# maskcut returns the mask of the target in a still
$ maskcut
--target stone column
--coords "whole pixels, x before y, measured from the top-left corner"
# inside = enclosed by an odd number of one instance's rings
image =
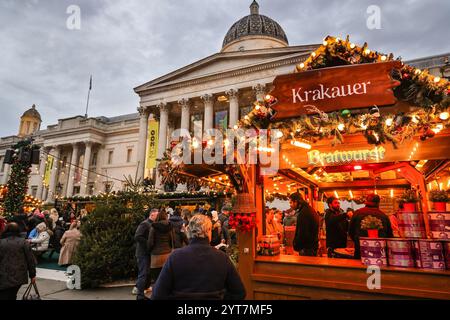
[[[83,174],[80,184],[80,195],[83,196],[87,196],[86,189],[88,181],[91,156],[92,146],[92,142],[86,141],[85,144],[85,150],[83,167],[82,176]],[[85,180],[84,184],[83,180]]]
[[[213,128],[213,123],[214,113],[213,109],[214,103],[213,96],[210,94],[205,94],[201,96],[201,98],[204,102],[204,126],[203,130],[205,131]]]
[[[53,167],[51,173],[50,181],[49,185],[49,189],[48,189],[46,202],[49,203],[53,201],[55,197],[55,190],[57,182],[57,177],[59,166],[60,160],[61,148],[58,146],[55,147],[51,149],[53,150],[49,153],[54,156]]]
[[[189,100],[184,98],[182,100],[181,98],[178,102],[181,107],[182,112],[181,115],[181,124],[180,128],[183,129],[185,129],[189,131],[190,123],[190,111]]]
[[[158,148],[158,159],[164,158],[163,157],[167,147],[167,138],[169,119],[169,108],[167,104],[162,102],[163,103],[158,104],[158,108],[160,111],[159,127]],[[157,169],[156,170],[155,187],[161,189],[161,179]]]
[[[9,182],[8,181],[11,165],[9,164],[5,164],[4,168],[4,172],[3,177],[2,184],[5,185]]]
[[[169,119],[169,108],[167,104],[165,103],[159,103],[158,107],[160,111],[159,127],[158,148],[158,159],[162,158],[166,150],[167,142],[167,134]]]
[[[144,179],[144,174],[146,154],[147,135],[148,129],[148,121],[149,113],[145,107],[139,107],[138,110],[140,114],[139,136],[138,140],[137,159],[138,170],[137,171],[137,179]]]
[[[79,147],[77,143],[73,143],[72,146],[72,152],[71,159],[69,163],[68,181],[66,193],[66,197],[71,197],[73,196],[74,178],[77,164],[78,166]]]
[[[43,193],[43,181],[45,173],[46,163],[47,157],[47,153],[43,152],[41,155],[40,163],[39,168],[39,174],[37,194],[36,197],[40,199],[40,200],[44,200]]]
[[[265,96],[265,85],[263,84],[256,84],[258,85],[253,86],[253,90],[254,90],[256,95],[256,99],[259,101],[263,101]]]
[[[229,127],[232,128],[236,125],[239,119],[239,111],[238,94],[238,90],[234,89],[231,89],[225,92],[228,95],[229,99],[229,115],[230,113]]]

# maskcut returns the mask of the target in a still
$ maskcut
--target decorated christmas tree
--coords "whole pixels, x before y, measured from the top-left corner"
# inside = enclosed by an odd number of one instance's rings
[[[7,184],[7,192],[4,205],[6,218],[8,218],[19,213],[23,210],[24,200],[26,196],[29,178],[31,171],[31,165],[29,161],[22,161],[19,159],[20,153],[27,153],[31,154],[31,150],[37,147],[32,145],[32,140],[25,140],[19,142],[11,148],[15,151],[12,160],[11,174]]]

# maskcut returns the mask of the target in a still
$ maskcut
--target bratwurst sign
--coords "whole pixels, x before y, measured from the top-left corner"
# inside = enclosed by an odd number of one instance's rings
[[[274,119],[288,118],[306,114],[316,113],[318,109],[324,112],[329,112],[344,109],[351,109],[376,105],[390,105],[397,102],[392,89],[400,83],[391,79],[391,73],[392,69],[401,67],[400,61],[389,61],[391,62],[363,64],[320,69],[301,72],[292,74],[277,76],[274,81],[274,88],[271,93],[279,101],[272,107],[276,112]]]

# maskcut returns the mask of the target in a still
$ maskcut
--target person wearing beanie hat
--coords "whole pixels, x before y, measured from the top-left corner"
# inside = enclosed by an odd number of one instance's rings
[[[378,195],[374,194],[370,194],[366,196],[365,207],[357,210],[350,221],[349,232],[350,237],[354,241],[355,249],[354,257],[358,259],[360,258],[360,246],[359,241],[360,237],[367,237],[368,235],[367,230],[361,229],[361,223],[363,219],[367,216],[372,216],[377,218],[381,220],[383,228],[379,230],[379,238],[393,238],[393,233],[390,221],[387,215],[379,209],[380,199]]]

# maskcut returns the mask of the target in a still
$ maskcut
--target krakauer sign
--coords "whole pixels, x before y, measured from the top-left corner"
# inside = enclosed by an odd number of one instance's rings
[[[392,89],[400,83],[391,79],[391,70],[400,67],[400,61],[389,61],[391,62],[363,64],[320,69],[301,72],[292,74],[277,76],[274,81],[274,88],[271,93],[279,101],[272,107],[276,112],[274,119],[294,117],[304,114],[311,114],[316,113],[318,109],[324,112],[329,112],[338,110],[365,107],[376,105],[390,105],[397,102]]]

